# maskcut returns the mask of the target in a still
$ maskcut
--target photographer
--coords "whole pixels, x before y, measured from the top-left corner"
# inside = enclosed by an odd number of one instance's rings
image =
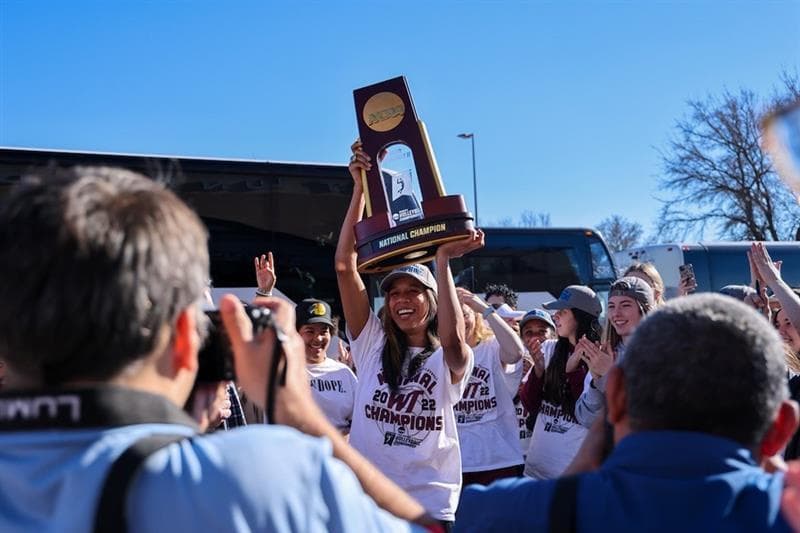
[[[15,379],[0,397],[0,531],[97,530],[173,531],[178,530],[408,530],[410,526],[378,508],[374,502],[404,519],[422,519],[424,510],[347,445],[314,404],[304,373],[304,348],[295,330],[293,309],[282,301],[266,299],[274,325],[254,336],[252,321],[232,295],[222,298],[220,312],[234,352],[238,382],[256,405],[274,414],[271,420],[329,440],[306,436],[288,427],[258,425],[202,436],[181,409],[194,383],[206,318],[199,306],[209,276],[206,232],[197,216],[176,196],[151,180],[125,170],[87,167],[26,178],[0,202],[0,351]]]

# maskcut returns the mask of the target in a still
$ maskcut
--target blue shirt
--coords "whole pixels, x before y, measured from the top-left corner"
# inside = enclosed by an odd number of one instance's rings
[[[133,481],[127,502],[129,531],[408,531],[413,527],[379,509],[362,490],[356,478],[345,465],[332,457],[329,441],[307,436],[287,427],[253,425],[194,438],[168,446],[148,458],[141,473]],[[193,435],[192,429],[178,424],[138,424],[108,429],[9,431],[0,432],[0,531],[79,532],[91,531],[99,492],[110,464],[131,444],[143,436],[160,433]]]
[[[686,531],[731,532],[791,531],[780,514],[780,498],[783,482],[783,474],[766,474],[753,460],[750,452],[734,441],[699,433],[685,432],[652,431],[632,434],[621,440],[600,469],[580,476],[576,507],[578,531],[585,532],[631,531],[666,532]],[[538,481],[519,478],[500,481],[488,487],[473,485],[464,490],[456,518],[456,531],[547,531],[549,511],[555,480]]]

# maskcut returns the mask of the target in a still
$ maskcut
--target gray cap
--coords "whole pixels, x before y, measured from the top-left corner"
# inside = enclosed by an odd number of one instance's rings
[[[533,320],[538,320],[547,324],[550,328],[555,329],[555,325],[553,320],[549,313],[540,309],[533,309],[524,315],[519,324],[521,330],[524,328],[525,324]]]
[[[626,276],[616,280],[610,287],[609,296],[624,296],[629,297],[641,304],[646,305],[651,309],[655,306],[655,299],[653,290],[650,285],[640,278],[632,276]]]
[[[579,309],[597,318],[602,313],[602,306],[600,300],[592,289],[586,286],[580,285],[570,285],[563,290],[558,300],[545,303],[542,307],[549,310],[567,309],[572,308]]]
[[[748,296],[756,293],[755,289],[749,286],[745,285],[727,285],[720,289],[718,293],[732,297],[738,300],[742,301]]]
[[[430,270],[425,266],[421,264],[412,264],[401,267],[395,269],[391,272],[381,281],[380,288],[383,293],[387,292],[393,281],[398,278],[404,276],[409,276],[415,279],[428,288],[436,292],[437,288],[436,280]]]

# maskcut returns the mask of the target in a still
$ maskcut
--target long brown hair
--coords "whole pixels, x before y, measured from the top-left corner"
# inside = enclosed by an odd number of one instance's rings
[[[380,316],[385,336],[385,340],[381,356],[383,377],[392,392],[397,392],[401,383],[403,361],[407,355],[409,346],[407,336],[397,325],[392,318],[388,309],[385,304]],[[436,295],[433,290],[426,288],[424,293],[428,302],[428,309],[426,333],[426,344],[423,351],[415,356],[409,365],[408,376],[413,376],[419,369],[425,361],[440,344],[438,333],[437,302]]]
[[[606,329],[605,334],[609,346],[615,351],[622,341],[622,337],[617,333],[615,328],[611,323],[610,319],[606,318]],[[638,306],[640,316],[643,318],[652,310],[649,304],[641,302],[631,297]]]
[[[553,351],[553,354],[544,374],[543,399],[553,404],[562,406],[565,412],[574,417],[575,404],[578,398],[573,396],[566,378],[566,364],[569,357],[574,352],[574,347],[570,342],[568,338],[559,336]],[[593,342],[599,340],[597,318],[587,312],[574,308],[570,308],[577,323],[576,338],[580,339],[584,335]],[[579,365],[586,366],[585,361],[580,361]]]

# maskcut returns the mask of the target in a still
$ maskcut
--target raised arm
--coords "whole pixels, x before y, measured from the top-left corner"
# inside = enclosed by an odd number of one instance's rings
[[[349,169],[354,181],[353,191],[350,203],[341,228],[335,256],[335,267],[343,312],[347,327],[353,338],[357,338],[363,329],[369,317],[370,309],[366,288],[356,268],[357,260],[354,225],[361,220],[365,204],[364,194],[361,173],[371,168],[370,158],[363,150],[358,139],[351,147],[353,154],[350,161]]]
[[[492,312],[485,317],[487,323],[492,330],[497,340],[500,347],[500,359],[505,364],[514,364],[520,361],[525,352],[525,348],[519,335],[500,317],[494,312]],[[470,307],[474,312],[483,316],[491,307],[478,296],[463,288],[456,289],[460,302]]]
[[[272,296],[272,292],[276,284],[277,279],[276,275],[274,259],[271,251],[266,254],[254,258],[257,283],[256,295],[261,296]]]
[[[461,239],[440,245],[436,253],[436,274],[438,298],[438,322],[440,342],[443,349],[445,362],[450,370],[452,382],[457,383],[462,379],[468,366],[471,352],[466,342],[464,321],[449,264],[449,259],[459,257],[471,251],[481,248],[484,244],[484,234],[480,229]]]
[[[752,243],[750,256],[760,278],[772,290],[789,320],[794,327],[800,329],[800,299],[782,278],[780,272],[775,264],[771,259],[763,243]]]

